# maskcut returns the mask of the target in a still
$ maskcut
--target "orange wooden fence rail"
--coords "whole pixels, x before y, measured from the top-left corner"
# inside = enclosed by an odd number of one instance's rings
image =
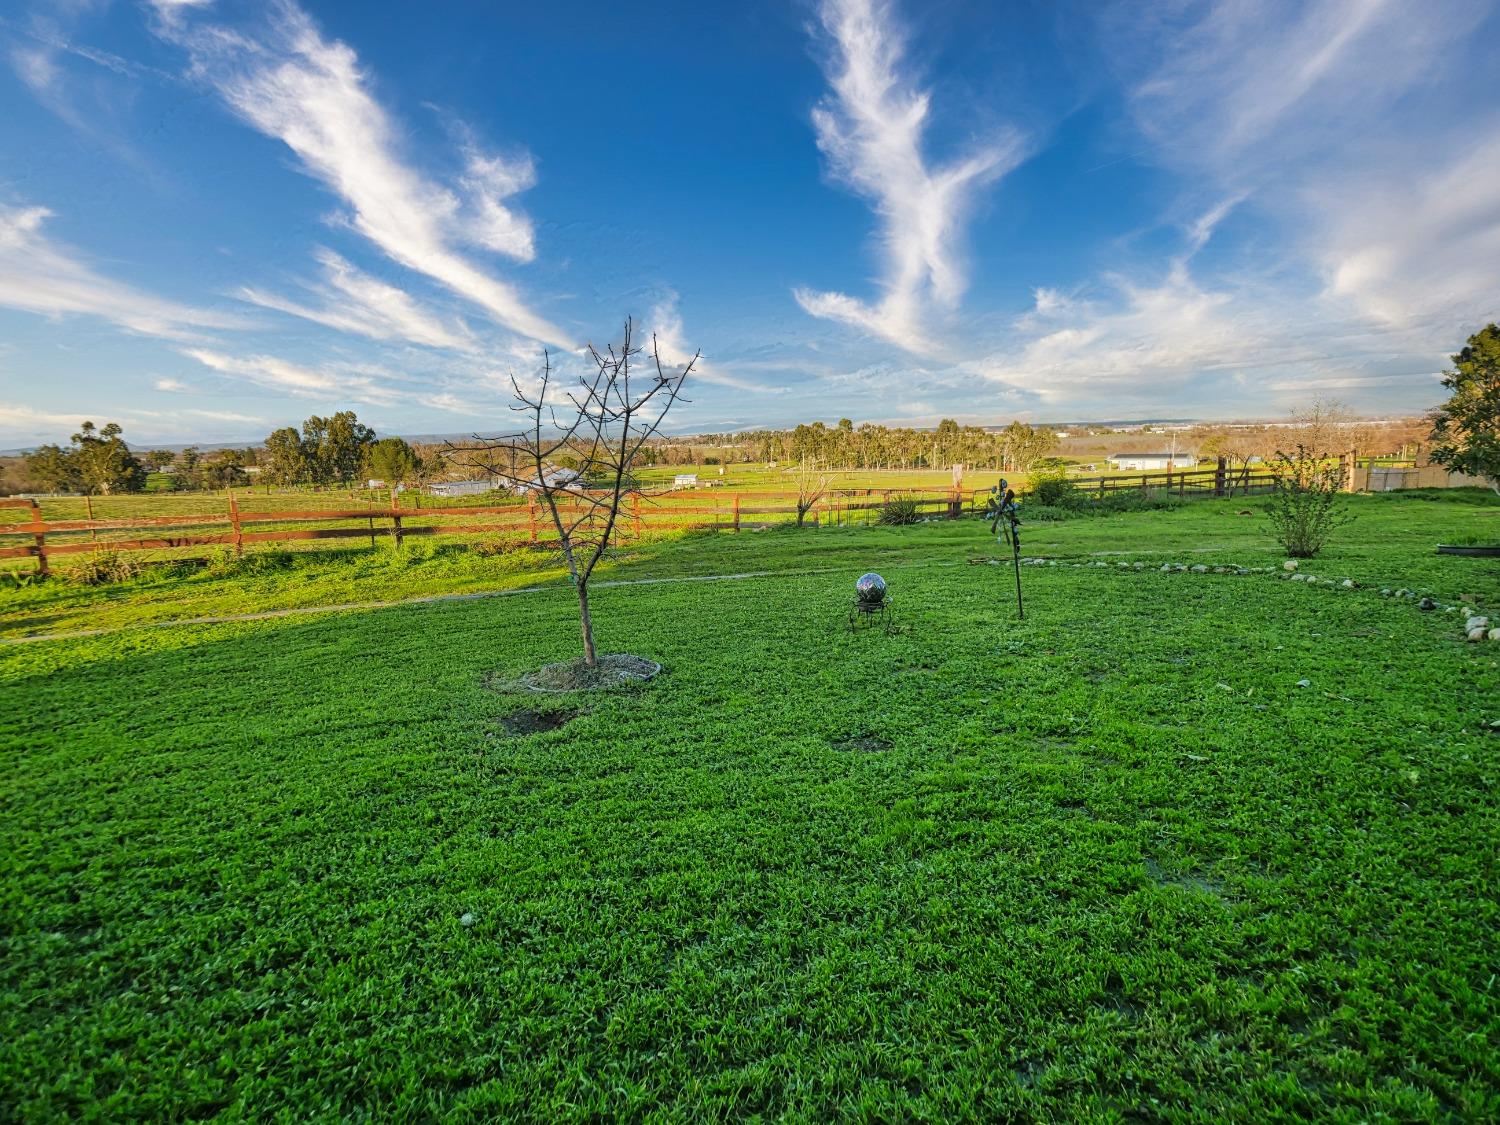
[[[240,555],[248,544],[345,539],[390,537],[399,547],[407,538],[452,535],[510,534],[536,545],[549,545],[555,534],[549,514],[539,501],[480,506],[403,507],[400,495],[392,495],[389,506],[257,511],[243,508],[238,497],[230,491],[222,511],[118,518],[47,520],[37,499],[0,499],[0,508],[22,508],[24,521],[0,524],[0,559],[35,557],[39,574],[47,575],[51,557],[82,553],[176,550],[204,546],[227,546]],[[745,521],[764,522],[764,517],[795,518],[798,494],[784,491],[748,491],[728,494],[694,491],[630,495],[622,512],[622,525],[638,538],[648,532],[716,528],[738,532]],[[954,518],[983,508],[988,490],[861,489],[832,490],[811,508],[806,518],[816,527],[843,523],[870,515],[896,496],[914,500],[919,516]],[[1148,476],[1075,481],[1078,488],[1101,495],[1121,489],[1169,488],[1175,491],[1227,495],[1269,483],[1270,474],[1223,468]],[[573,515],[582,514],[581,504],[564,504]],[[307,527],[287,526],[307,523],[352,525]]]

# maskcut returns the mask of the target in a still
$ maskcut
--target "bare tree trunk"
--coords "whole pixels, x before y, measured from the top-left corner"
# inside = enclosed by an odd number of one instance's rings
[[[577,592],[580,610],[581,631],[584,651],[584,658],[586,666],[592,668],[597,666],[597,656],[592,631],[592,624],[588,598],[587,579],[577,583]]]

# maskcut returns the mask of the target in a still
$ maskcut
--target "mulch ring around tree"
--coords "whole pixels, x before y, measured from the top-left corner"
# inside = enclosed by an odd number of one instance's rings
[[[581,658],[546,665],[539,669],[510,679],[492,677],[487,684],[492,690],[503,692],[527,692],[556,694],[632,687],[649,681],[663,670],[660,663],[630,654],[605,654],[598,657],[596,665],[590,669]]]

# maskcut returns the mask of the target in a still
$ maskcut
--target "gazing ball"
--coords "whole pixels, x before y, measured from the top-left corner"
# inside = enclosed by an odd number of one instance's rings
[[[867,604],[878,605],[883,601],[886,593],[886,583],[881,576],[872,571],[861,576],[856,582],[856,590],[859,601]]]

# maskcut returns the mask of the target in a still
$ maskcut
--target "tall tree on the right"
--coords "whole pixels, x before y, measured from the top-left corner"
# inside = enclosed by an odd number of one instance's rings
[[[1454,472],[1463,472],[1482,477],[1500,495],[1500,326],[1492,323],[1470,337],[1462,351],[1451,357],[1454,369],[1444,374],[1443,385],[1452,392],[1450,399],[1433,412],[1431,439],[1435,445],[1430,459]]]

